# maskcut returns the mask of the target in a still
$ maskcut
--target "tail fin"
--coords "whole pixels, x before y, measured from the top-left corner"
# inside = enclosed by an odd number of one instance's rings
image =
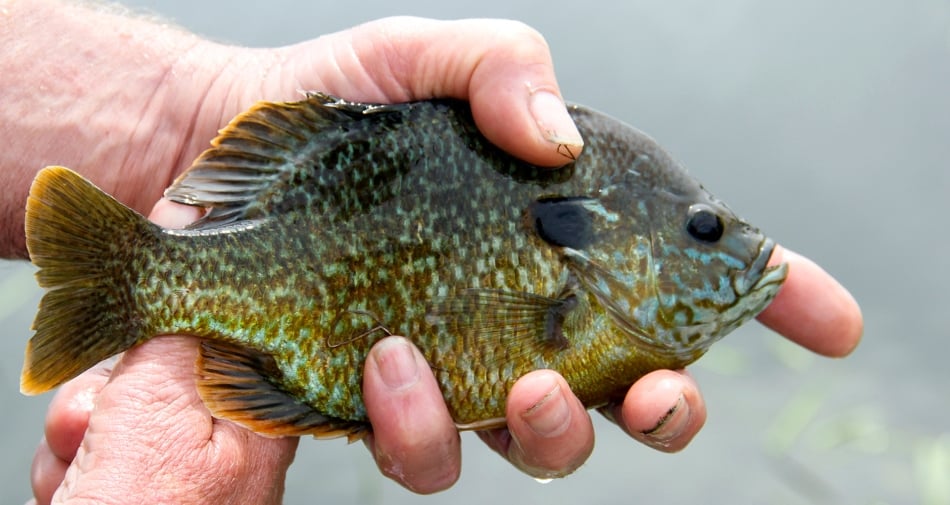
[[[121,278],[122,273],[128,271],[134,252],[133,242],[151,235],[156,227],[142,216],[118,202],[78,174],[64,167],[47,167],[38,173],[31,188],[27,204],[25,226],[27,246],[32,261],[39,269],[36,275],[40,286],[47,289],[33,324],[34,334],[27,346],[21,380],[21,392],[32,395],[42,393],[67,381],[104,359],[127,349],[141,340],[143,330],[135,314],[130,284]]]

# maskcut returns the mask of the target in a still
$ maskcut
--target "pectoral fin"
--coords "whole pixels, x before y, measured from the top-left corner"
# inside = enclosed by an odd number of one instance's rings
[[[280,388],[275,379],[281,375],[271,357],[252,350],[220,342],[203,341],[197,363],[198,380],[197,384],[199,395],[214,416],[232,421],[260,434],[273,437],[311,435],[319,439],[346,436],[350,442],[357,441],[369,432],[369,424],[338,419],[324,415],[313,407],[296,399]]]
[[[426,319],[431,324],[445,326],[447,330],[475,347],[506,348],[509,356],[535,355],[565,349],[571,344],[562,331],[566,316],[577,304],[576,296],[570,295],[560,298],[553,298],[536,295],[530,293],[471,289],[455,295],[439,299],[430,304]]]

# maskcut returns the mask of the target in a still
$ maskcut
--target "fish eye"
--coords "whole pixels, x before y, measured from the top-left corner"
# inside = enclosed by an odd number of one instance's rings
[[[718,241],[722,236],[724,232],[724,225],[719,215],[709,208],[702,205],[693,205],[689,211],[689,216],[686,227],[688,233],[694,238],[700,241],[714,243]]]

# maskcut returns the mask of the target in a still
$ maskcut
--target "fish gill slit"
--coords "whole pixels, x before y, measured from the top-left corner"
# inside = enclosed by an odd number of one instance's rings
[[[652,289],[652,294],[657,302],[657,308],[656,323],[658,324],[660,320],[660,314],[663,310],[660,304],[660,293],[658,283],[658,277],[655,270],[656,266],[655,260],[657,252],[657,247],[655,242],[653,224],[649,218],[646,222],[650,247],[650,254],[648,260],[648,274],[650,277],[649,284]]]

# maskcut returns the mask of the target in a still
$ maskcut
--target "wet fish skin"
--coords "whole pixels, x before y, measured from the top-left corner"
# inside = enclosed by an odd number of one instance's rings
[[[213,413],[269,435],[360,436],[368,427],[361,391],[363,361],[373,343],[390,334],[407,335],[420,349],[434,371],[454,420],[464,429],[503,426],[505,399],[513,383],[528,371],[548,367],[561,373],[584,404],[592,408],[620,396],[633,381],[653,369],[682,367],[701,356],[714,341],[760,311],[773,298],[785,275],[785,267],[765,268],[773,244],[708,193],[646,135],[607,116],[579,106],[569,108],[587,145],[576,161],[556,170],[528,165],[498,150],[479,134],[465,102],[429,101],[395,105],[362,105],[315,93],[302,102],[259,105],[236,119],[167,193],[174,201],[211,208],[206,217],[187,230],[164,230],[125,208],[67,169],[45,168],[34,183],[27,211],[28,246],[42,286],[49,290],[40,307],[26,355],[21,390],[32,394],[55,387],[106,357],[160,334],[185,333],[205,338],[198,364],[199,392]]]

